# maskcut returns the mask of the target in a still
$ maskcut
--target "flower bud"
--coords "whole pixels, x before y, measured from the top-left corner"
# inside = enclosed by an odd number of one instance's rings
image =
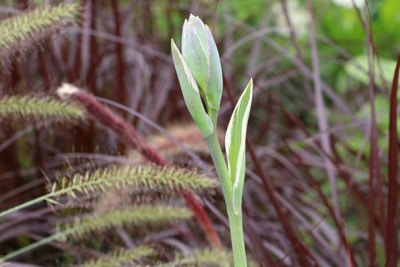
[[[192,74],[199,87],[201,95],[208,109],[219,110],[223,87],[221,65],[218,51],[210,30],[208,26],[203,23],[200,18],[190,15],[189,20],[185,20],[183,27],[182,48],[182,55]]]

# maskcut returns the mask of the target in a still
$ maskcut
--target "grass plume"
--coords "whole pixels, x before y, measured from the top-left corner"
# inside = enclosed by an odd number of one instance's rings
[[[63,177],[56,183],[52,185],[50,196],[60,196],[61,194],[66,194],[72,198],[76,198],[78,193],[86,194],[88,195],[94,192],[105,192],[110,189],[119,188],[125,186],[157,188],[162,188],[172,190],[179,189],[202,190],[214,188],[216,185],[216,181],[211,179],[204,175],[190,170],[171,167],[149,166],[137,166],[133,167],[127,166],[112,166],[105,169],[96,169],[93,173],[79,174],[74,175],[71,179]]]
[[[32,49],[32,47],[37,46],[41,41],[58,32],[76,23],[76,19],[82,10],[79,5],[74,3],[72,4],[63,4],[56,6],[50,6],[46,5],[28,12],[25,12],[7,19],[0,21],[0,54],[2,58],[2,64],[3,64],[18,52],[23,54]]]
[[[65,224],[61,226],[60,239],[70,238],[75,239],[79,239],[91,236],[91,233],[96,232],[103,232],[115,226],[122,226],[130,224],[137,224],[152,223],[157,224],[191,218],[192,214],[188,209],[184,208],[162,205],[156,205],[152,206],[138,206],[110,211],[99,216],[97,215],[91,215],[81,219],[79,219],[72,224]]]
[[[117,250],[110,253],[105,256],[99,258],[94,260],[90,260],[81,265],[81,267],[97,267],[120,266],[125,266],[126,264],[133,263],[144,257],[150,256],[154,254],[154,250],[152,248],[145,246],[140,246],[133,249],[125,250],[126,249],[121,250]]]
[[[91,95],[68,83],[65,83],[57,90],[57,94],[62,98],[69,99],[78,103],[85,107],[86,111],[98,122],[110,129],[129,146],[137,150],[146,158],[151,162],[159,166],[168,166],[169,164],[165,158],[148,144],[144,138],[127,122],[115,113],[98,101]],[[193,193],[187,190],[182,190],[181,195],[185,200],[187,206],[191,208],[198,222],[212,245],[217,248],[221,248],[221,241],[209,217],[202,206],[195,197]]]
[[[7,96],[0,99],[0,117],[7,118],[37,118],[42,119],[49,118],[53,118],[57,120],[68,120],[70,119],[75,120],[83,118],[85,112],[78,105],[55,99],[48,96],[39,97],[37,96],[28,95],[24,96]]]

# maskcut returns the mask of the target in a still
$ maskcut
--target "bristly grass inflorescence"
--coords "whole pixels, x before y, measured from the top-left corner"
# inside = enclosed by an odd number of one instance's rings
[[[73,3],[68,4],[63,4],[56,6],[45,5],[27,12],[22,13],[7,19],[0,21],[0,51],[2,72],[6,71],[9,66],[10,60],[16,56],[20,56],[32,51],[34,47],[40,45],[42,41],[49,37],[74,25],[76,25],[78,16],[81,12],[81,8],[79,4]]]
[[[165,158],[161,154],[154,150],[142,136],[138,134],[134,128],[119,116],[101,103],[93,96],[85,92],[70,84],[64,83],[57,91],[58,95],[63,98],[68,99],[81,105],[84,107],[88,114],[104,126],[112,130],[120,139],[124,141],[127,146],[137,150],[149,161],[160,166],[168,166],[169,164]],[[185,201],[187,206],[190,207],[193,213],[209,241],[215,248],[221,248],[221,242],[209,217],[202,206],[191,191],[183,190],[180,192]]]
[[[45,96],[26,95],[22,96],[7,96],[0,99],[0,118],[10,118],[15,119],[22,118],[45,119],[53,119],[61,121],[78,120],[82,119],[84,116],[84,110],[78,105],[62,101],[53,97]]]

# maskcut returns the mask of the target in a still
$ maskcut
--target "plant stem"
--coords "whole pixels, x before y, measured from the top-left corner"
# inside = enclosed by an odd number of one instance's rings
[[[42,196],[41,196],[32,200],[28,201],[24,203],[14,207],[1,212],[0,213],[0,218],[8,215],[12,213],[20,210],[38,203],[47,199],[51,196],[53,195],[51,194],[47,194]]]
[[[247,265],[245,246],[242,219],[242,213],[236,214],[233,209],[233,205],[229,205],[227,201],[227,208],[230,227],[231,235],[232,246],[234,261],[234,267],[246,267]]]
[[[218,176],[220,181],[224,197],[226,204],[230,228],[233,255],[234,259],[234,267],[246,267],[247,265],[245,247],[243,229],[241,211],[240,214],[235,214],[233,207],[233,194],[232,190],[233,186],[229,176],[227,166],[218,141],[217,132],[215,127],[214,133],[211,135],[205,138],[211,154],[216,170]]]
[[[17,250],[12,252],[1,258],[0,257],[0,262],[3,261],[9,260],[18,256],[34,249],[38,247],[49,243],[53,241],[56,241],[61,238],[65,236],[65,232],[60,232],[62,233],[56,233],[50,236],[43,238],[38,241],[23,247]]]

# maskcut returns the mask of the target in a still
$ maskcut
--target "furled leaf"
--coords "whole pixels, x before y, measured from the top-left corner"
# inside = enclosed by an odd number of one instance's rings
[[[228,126],[225,140],[228,162],[228,171],[233,187],[233,204],[235,214],[240,214],[241,210],[242,196],[245,174],[245,153],[246,133],[252,98],[252,93],[253,83],[251,79],[239,100],[234,110]]]
[[[203,137],[206,137],[213,133],[214,129],[213,124],[211,120],[207,114],[203,105],[197,84],[190,70],[181,54],[175,44],[173,40],[171,40],[171,48],[173,59],[174,64],[185,102],[191,115],[193,119],[196,123],[202,133]]]

